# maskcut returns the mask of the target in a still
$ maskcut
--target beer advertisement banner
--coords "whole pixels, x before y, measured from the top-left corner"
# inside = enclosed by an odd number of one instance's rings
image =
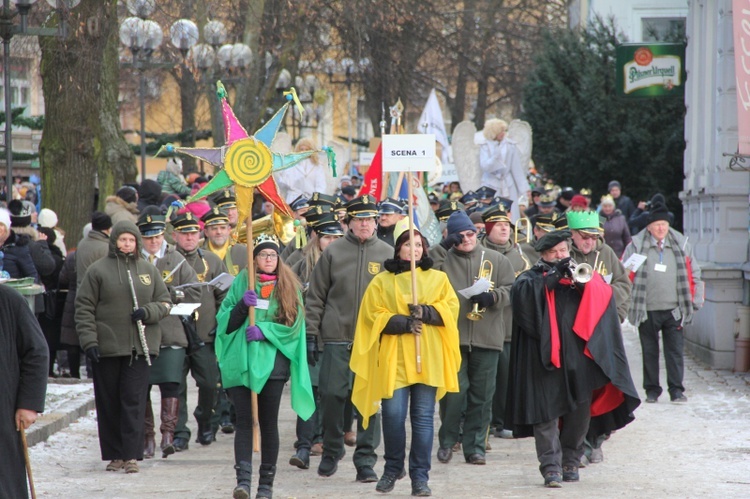
[[[616,88],[618,96],[635,98],[672,96],[683,97],[686,74],[684,62],[685,58],[685,43],[655,43],[653,44],[623,44],[616,47]]]

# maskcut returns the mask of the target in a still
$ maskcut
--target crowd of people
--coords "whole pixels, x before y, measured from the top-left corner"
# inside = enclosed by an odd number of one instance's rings
[[[36,317],[49,349],[48,373],[57,376],[56,361],[72,376],[93,378],[101,454],[109,472],[139,473],[139,461],[189,451],[188,409],[193,408],[199,445],[212,445],[218,432],[234,435],[235,499],[250,498],[252,473],[258,469],[257,497],[272,497],[279,456],[279,410],[285,385],[290,385],[292,407],[298,416],[292,466],[309,470],[312,456],[319,456],[318,476],[335,476],[347,445],[352,446],[357,481],[388,494],[408,472],[413,496],[430,496],[435,406],[439,407],[437,462],[447,465],[458,452],[469,465],[485,465],[492,436],[504,438],[534,437],[544,485],[552,488],[580,480],[579,468],[603,460],[602,444],[611,433],[631,422],[640,400],[632,380],[619,329],[625,320],[638,327],[643,351],[646,403],[657,403],[662,391],[659,381],[659,332],[663,338],[670,401],[684,404],[682,330],[701,303],[700,271],[685,237],[671,227],[673,220],[660,193],[636,207],[614,180],[595,210],[590,190],[538,185],[503,198],[506,187],[486,185],[471,193],[454,182],[430,192],[429,199],[443,234],[440,243],[432,246],[407,216],[407,200],[361,195],[348,176],[337,192],[303,191],[310,186],[286,179],[296,195],[288,201],[305,234],[283,244],[274,230],[253,231],[252,246],[240,241],[235,194],[228,188],[205,200],[185,202],[208,181],[200,176],[184,179],[179,161],[172,159],[156,179],[123,186],[105,200],[106,210],[94,212],[83,236],[68,253],[56,213],[43,208],[36,217],[30,201],[12,200],[0,212],[0,263],[8,278],[30,277],[44,285]],[[156,418],[150,395],[154,384],[160,389],[160,444],[156,447]],[[188,373],[198,385],[197,402],[187,399]],[[381,438],[384,444],[384,468],[380,477],[375,469]],[[254,220],[268,211],[262,200],[254,208]],[[646,257],[640,265],[627,262],[631,254]],[[411,425],[411,443],[405,442],[407,412]],[[488,150],[484,161],[497,161],[498,151]],[[253,465],[253,446],[260,449],[260,463]],[[43,409],[35,398],[24,410]]]

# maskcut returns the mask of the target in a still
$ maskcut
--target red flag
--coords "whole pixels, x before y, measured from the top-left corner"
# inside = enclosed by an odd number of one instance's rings
[[[378,147],[369,168],[365,174],[362,186],[358,194],[360,196],[367,194],[372,196],[379,200],[381,198],[383,178],[382,165],[382,142]]]

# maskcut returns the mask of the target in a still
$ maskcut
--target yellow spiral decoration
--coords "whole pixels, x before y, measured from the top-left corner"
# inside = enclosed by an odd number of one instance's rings
[[[252,138],[238,140],[231,144],[225,158],[225,170],[233,182],[238,185],[246,187],[252,187],[260,184],[264,181],[271,175],[273,167],[273,161],[272,154],[268,147],[263,143]]]

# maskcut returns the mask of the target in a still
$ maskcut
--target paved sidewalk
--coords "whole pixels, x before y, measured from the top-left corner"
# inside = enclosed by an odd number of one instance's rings
[[[615,434],[604,445],[605,462],[582,469],[580,483],[565,484],[561,490],[543,489],[532,439],[510,440],[492,438],[486,466],[466,465],[459,453],[449,464],[440,464],[434,456],[430,483],[434,497],[585,497],[589,498],[632,497],[697,497],[750,498],[750,388],[748,375],[708,369],[687,357],[685,383],[689,402],[684,405],[671,404],[664,395],[657,404],[642,404],[636,412],[636,421]],[[229,498],[235,482],[233,466],[233,436],[218,434],[218,441],[207,447],[191,442],[189,451],[161,459],[144,460],[139,475],[104,472],[105,463],[100,460],[94,412],[30,450],[38,497],[83,498]],[[320,458],[312,457],[310,470],[300,470],[287,464],[293,450],[295,419],[286,392],[280,416],[281,449],[274,492],[277,498],[358,497],[382,497],[371,484],[356,484],[351,447],[336,473],[332,478],[318,477],[316,470]],[[623,332],[635,382],[642,396],[640,349],[636,331],[630,327]],[[408,497],[411,491],[407,478],[398,482],[391,497]],[[383,463],[381,446],[376,471],[381,474]],[[154,405],[158,408],[158,389],[153,389]],[[193,388],[190,401],[195,404],[196,393]],[[257,461],[253,481],[257,484]],[[662,380],[666,376],[662,363]],[[436,428],[440,425],[436,414]]]

